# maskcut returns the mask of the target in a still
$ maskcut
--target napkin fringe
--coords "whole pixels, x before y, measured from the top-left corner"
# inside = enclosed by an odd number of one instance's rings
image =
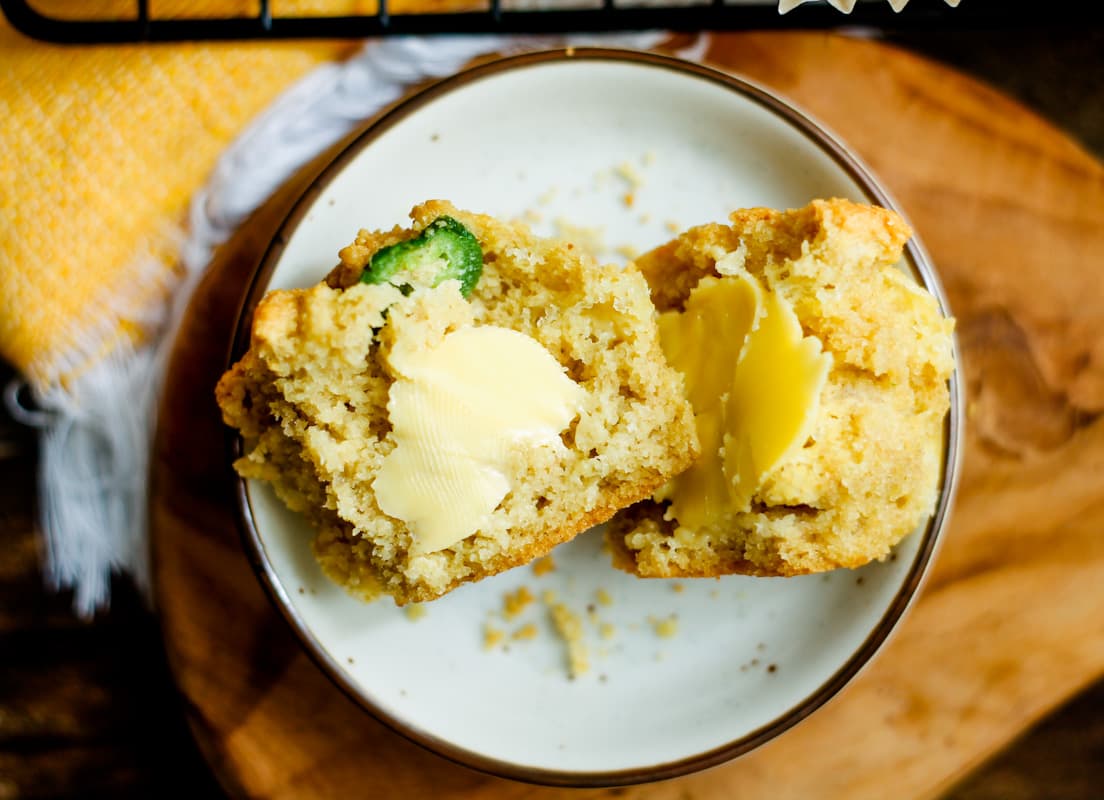
[[[180,244],[181,270],[171,271],[154,259],[137,260],[131,295],[124,291],[102,305],[105,312],[74,337],[74,347],[58,361],[49,381],[35,380],[33,393],[41,412],[25,410],[17,401],[18,391],[6,393],[14,416],[42,428],[39,486],[41,522],[46,542],[46,578],[53,588],[74,588],[74,611],[85,617],[108,605],[111,573],[128,572],[148,597],[150,578],[147,507],[149,455],[162,376],[176,328],[194,288],[216,248],[294,172],[415,83],[455,73],[476,56],[494,52],[515,52],[572,44],[648,48],[663,40],[662,33],[530,38],[471,36],[390,39],[369,43],[349,61],[322,66],[294,84],[225,150],[204,188],[192,199],[186,237]],[[142,346],[119,334],[121,319],[138,325],[146,335]],[[129,301],[152,288],[158,300],[135,309]],[[69,368],[76,376],[64,382],[55,377]]]
[[[168,300],[180,277],[152,254],[137,258],[118,285],[105,288],[86,308],[87,316],[71,326],[62,339],[71,345],[48,363],[32,366],[28,373],[35,411],[21,406],[19,386],[10,388],[5,399],[14,419],[40,429],[38,476],[40,521],[45,543],[45,580],[52,589],[74,588],[74,609],[87,617],[108,593],[111,572],[129,572],[143,593],[149,589],[149,573],[146,537],[146,479],[156,384],[156,348],[134,345],[135,341],[156,341],[165,325]],[[166,229],[146,252],[178,250],[185,238],[182,229]]]

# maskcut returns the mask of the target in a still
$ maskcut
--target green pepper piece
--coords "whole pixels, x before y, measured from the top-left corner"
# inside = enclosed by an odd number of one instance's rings
[[[478,240],[465,226],[450,216],[441,216],[434,220],[416,237],[381,249],[372,258],[360,279],[365,284],[391,283],[401,289],[405,286],[409,292],[409,284],[394,280],[397,274],[403,271],[426,266],[436,267],[432,287],[452,278],[460,282],[463,296],[468,298],[482,274],[483,254]]]

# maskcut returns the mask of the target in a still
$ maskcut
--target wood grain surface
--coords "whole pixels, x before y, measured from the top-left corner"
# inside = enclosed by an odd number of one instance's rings
[[[907,212],[932,253],[958,318],[969,404],[966,457],[958,506],[931,579],[912,613],[877,660],[839,697],[800,726],[736,763],[676,781],[627,789],[572,792],[575,797],[686,798],[928,797],[937,795],[1042,715],[1104,672],[1104,422],[1104,338],[1098,335],[1104,320],[1104,168],[1063,135],[1003,96],[931,62],[871,42],[814,34],[717,35],[708,60],[758,81],[797,101],[842,136],[879,174]],[[509,783],[450,764],[394,735],[345,698],[310,662],[263,593],[238,545],[220,425],[210,391],[221,369],[245,278],[307,176],[305,172],[253,219],[221,253],[197,294],[178,337],[154,457],[153,524],[158,601],[170,663],[198,740],[224,786],[235,796],[278,798],[380,797],[507,798],[564,796],[568,792]]]

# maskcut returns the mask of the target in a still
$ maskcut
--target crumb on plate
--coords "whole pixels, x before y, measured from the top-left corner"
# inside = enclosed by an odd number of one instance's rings
[[[644,183],[643,177],[635,166],[631,162],[625,161],[618,165],[616,169],[616,174],[628,183],[633,190],[639,189]]]
[[[673,614],[663,619],[650,616],[648,620],[657,636],[661,638],[671,638],[677,634],[678,630],[678,624],[677,615]]]
[[[538,627],[533,623],[527,623],[513,632],[511,636],[512,640],[531,640],[536,638],[538,634]]]
[[[503,617],[508,620],[514,618],[523,612],[536,599],[530,590],[525,586],[521,586],[513,593],[507,592],[503,597]]]
[[[485,623],[483,634],[483,646],[485,650],[491,650],[503,640],[505,635],[501,629],[496,628],[489,623]]]
[[[540,577],[555,571],[556,567],[552,554],[550,554],[534,562],[532,566],[532,571],[535,576]]]
[[[568,666],[570,677],[575,678],[585,674],[589,668],[588,652],[583,637],[583,630],[580,618],[570,609],[562,603],[555,603],[550,609],[555,630],[567,647]]]

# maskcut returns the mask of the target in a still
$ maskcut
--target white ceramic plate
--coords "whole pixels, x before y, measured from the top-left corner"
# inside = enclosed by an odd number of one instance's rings
[[[901,616],[919,584],[946,513],[956,469],[958,402],[955,390],[942,497],[934,520],[900,544],[892,560],[861,569],[803,578],[642,581],[612,570],[596,529],[555,550],[556,572],[538,578],[526,567],[460,589],[428,606],[416,622],[386,600],[365,606],[325,579],[310,554],[311,533],[303,520],[285,510],[265,484],[247,483],[241,489],[247,544],[270,593],[322,668],[372,714],[439,753],[477,768],[537,782],[595,785],[658,779],[700,769],[748,751],[799,721],[841,688],[873,654]],[[518,57],[470,71],[436,86],[381,118],[324,173],[292,213],[260,267],[246,310],[268,289],[313,285],[336,263],[336,252],[362,228],[386,228],[404,221],[411,206],[427,198],[448,198],[460,207],[507,217],[531,216],[540,232],[555,233],[557,217],[583,227],[600,227],[612,259],[617,245],[646,249],[671,238],[670,228],[724,219],[731,209],[747,206],[797,207],[813,198],[837,196],[889,204],[875,182],[838,144],[779,100],[719,72],[648,54],[578,50]],[[564,645],[552,635],[547,610],[538,602],[509,624],[498,617],[504,594],[524,585],[537,595],[551,588],[583,617],[592,663],[589,674],[569,680]],[[482,625],[488,621],[508,634],[531,621],[541,630],[536,639],[485,650]],[[920,249],[913,245],[905,268],[943,298]],[[658,637],[652,622],[677,616],[677,634]],[[612,625],[613,638],[601,638],[600,623]],[[613,598],[609,606],[597,603],[599,589]]]

